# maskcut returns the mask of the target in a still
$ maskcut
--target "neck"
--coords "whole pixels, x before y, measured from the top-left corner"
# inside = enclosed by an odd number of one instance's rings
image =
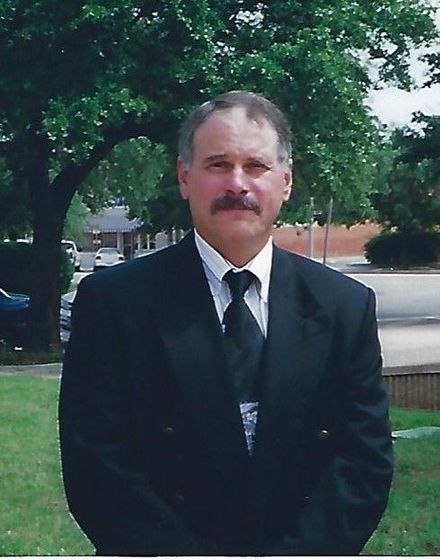
[[[249,241],[241,239],[237,240],[227,241],[223,239],[218,240],[214,239],[207,239],[202,234],[201,237],[222,256],[237,268],[241,268],[251,261],[265,246],[269,238],[268,237],[257,242],[254,240]]]

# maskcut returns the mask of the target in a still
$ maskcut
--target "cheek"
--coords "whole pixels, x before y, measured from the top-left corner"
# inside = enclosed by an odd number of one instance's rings
[[[282,205],[284,197],[284,190],[280,182],[271,182],[266,184],[255,190],[255,194],[264,205],[269,209],[278,209]]]
[[[224,179],[221,175],[216,176],[211,174],[202,174],[197,178],[196,187],[197,195],[201,198],[208,198],[214,196],[224,188]]]

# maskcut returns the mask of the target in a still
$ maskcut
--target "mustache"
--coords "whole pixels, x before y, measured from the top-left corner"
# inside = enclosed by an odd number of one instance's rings
[[[250,210],[254,212],[258,215],[261,213],[261,209],[259,203],[253,198],[247,195],[242,197],[236,197],[228,195],[224,195],[224,196],[217,199],[212,202],[211,207],[211,214],[214,214],[220,211],[227,210],[232,210],[236,209],[241,210]]]

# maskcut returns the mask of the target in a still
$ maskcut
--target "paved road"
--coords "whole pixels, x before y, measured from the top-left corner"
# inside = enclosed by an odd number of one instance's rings
[[[385,274],[352,274],[354,278],[373,288],[377,296],[378,308],[378,317],[381,322],[402,322],[416,320],[430,322],[440,322],[440,274]]]
[[[385,367],[391,367],[395,368],[421,366],[427,371],[440,371],[440,322],[430,324],[410,324],[404,325],[396,323],[390,323],[383,325],[379,324],[379,336],[382,346],[383,358]]]
[[[356,274],[352,276],[374,289],[377,297],[379,328],[379,335],[381,340],[385,367],[419,366],[424,365],[427,369],[438,370],[440,363],[440,274],[431,273],[427,274],[422,273],[412,274],[408,273],[402,274]]]

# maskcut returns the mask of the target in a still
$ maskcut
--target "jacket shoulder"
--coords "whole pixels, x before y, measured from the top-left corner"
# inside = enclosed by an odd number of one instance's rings
[[[135,294],[141,294],[153,298],[161,294],[163,290],[172,289],[181,275],[185,273],[186,268],[195,262],[196,256],[187,243],[181,242],[175,245],[159,250],[152,254],[135,259],[108,269],[95,272],[84,278],[79,285],[84,290],[90,290],[104,297],[113,296],[117,294]]]
[[[346,275],[323,264],[301,255],[283,250],[276,247],[274,249],[274,261],[277,265],[289,270],[300,282],[307,286],[309,290],[318,292],[324,297],[330,297],[334,300],[337,295],[350,296],[366,297],[370,289],[362,283]]]

